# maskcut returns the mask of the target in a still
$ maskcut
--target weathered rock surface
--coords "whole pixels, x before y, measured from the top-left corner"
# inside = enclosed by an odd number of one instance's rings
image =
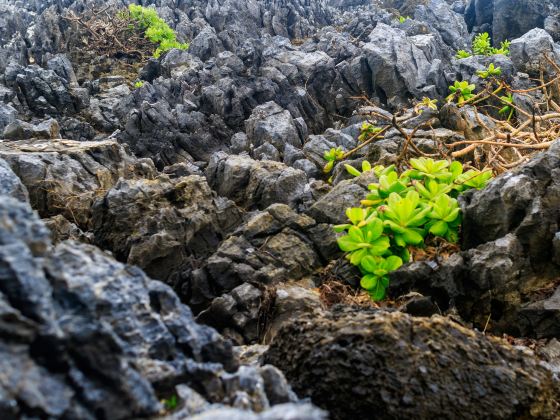
[[[281,368],[298,392],[311,398],[314,403],[328,410],[334,419],[369,418],[374,412],[376,418],[384,419],[399,418],[406,419],[439,417],[470,419],[488,418],[497,419],[515,418],[557,419],[560,397],[560,384],[551,371],[540,365],[529,351],[509,346],[500,341],[462,327],[440,316],[429,318],[414,318],[404,314],[349,309],[320,317],[304,318],[281,330],[265,355],[265,361]]]
[[[235,201],[238,205],[248,209],[258,208],[263,209],[274,203],[281,203],[296,206],[303,201],[307,179],[306,175],[303,171],[295,169],[278,162],[266,161],[256,161],[247,156],[239,155],[228,155],[224,153],[218,153],[212,157],[206,170],[206,175],[212,188],[220,195]]]
[[[99,199],[92,208],[92,226],[96,243],[103,248],[110,249],[118,259],[141,267],[151,277],[181,286],[186,272],[192,270],[195,261],[203,259],[213,253],[229,231],[241,222],[241,214],[232,201],[217,196],[209,187],[205,178],[197,175],[186,176],[173,179],[164,174],[152,179],[120,180]]]
[[[116,419],[157,415],[161,410],[160,397],[174,393],[174,387],[180,384],[179,403],[186,410],[200,401],[199,410],[188,414],[229,405],[241,409],[265,412],[273,404],[294,403],[297,399],[280,373],[272,366],[239,368],[230,343],[209,327],[196,324],[189,308],[183,305],[168,286],[150,279],[138,268],[121,264],[95,247],[68,241],[52,247],[47,230],[28,205],[3,195],[0,200],[0,343],[0,412],[3,418],[21,418],[29,415],[53,418],[109,418]],[[290,418],[301,410],[302,418],[321,419],[324,414],[313,407],[288,404],[285,409],[275,409],[271,418]]]
[[[149,179],[155,177],[155,169],[150,159],[138,160],[127,153],[123,147],[113,140],[108,140],[93,142],[81,142],[65,140],[24,140],[0,142],[0,158],[5,160],[28,190],[32,207],[37,210],[42,217],[48,217],[60,214],[87,231],[90,227],[91,207],[95,199],[101,196],[117,182],[119,178],[131,178],[140,177]]]
[[[5,160],[0,159],[0,195],[11,196],[21,201],[25,202],[29,200],[29,196],[26,188]]]
[[[558,5],[554,0],[518,0],[514,1],[504,0],[470,0],[465,12],[465,18],[470,30],[474,30],[480,32],[486,31],[493,35],[494,41],[498,43],[507,39],[511,40],[520,36],[534,28],[544,28],[545,21],[546,17],[553,14]]]

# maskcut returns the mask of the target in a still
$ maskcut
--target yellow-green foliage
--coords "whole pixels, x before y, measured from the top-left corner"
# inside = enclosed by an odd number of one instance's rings
[[[492,176],[490,171],[463,170],[462,164],[456,161],[452,162],[422,158],[411,159],[409,169],[399,173],[393,164],[389,167],[379,166],[372,168],[369,163],[363,165],[362,170],[373,170],[380,182],[368,185],[370,193],[362,202],[362,207],[348,208],[346,214],[350,223],[335,226],[335,231],[347,233],[337,239],[340,249],[346,253],[350,263],[358,267],[362,273],[361,285],[375,301],[383,299],[389,283],[389,274],[410,260],[409,248],[416,248],[425,246],[425,239],[430,236],[443,238],[450,242],[458,241],[461,213],[457,198],[462,192],[473,188],[480,189],[484,187]],[[360,171],[346,164],[347,171],[354,176],[360,176]]]
[[[144,7],[139,5],[131,4],[129,6],[129,10],[131,17],[145,33],[146,39],[158,45],[158,46],[154,53],[154,57],[158,58],[163,53],[174,48],[185,50],[189,47],[189,43],[181,43],[177,41],[176,35],[172,28],[162,19],[158,15],[154,7]]]

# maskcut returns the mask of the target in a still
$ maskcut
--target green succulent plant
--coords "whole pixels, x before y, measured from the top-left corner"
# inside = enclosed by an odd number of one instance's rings
[[[450,94],[447,98],[448,101],[451,102],[456,98],[458,104],[462,104],[475,96],[473,93],[476,88],[474,84],[470,84],[466,81],[455,81],[453,86],[449,86]]]
[[[359,267],[362,273],[361,285],[375,301],[383,298],[389,282],[388,274],[410,259],[409,248],[423,247],[428,236],[440,237],[450,242],[458,241],[461,216],[457,196],[468,189],[484,187],[492,176],[490,171],[469,170],[464,173],[462,164],[456,161],[452,162],[421,157],[417,159],[410,159],[409,168],[399,174],[394,164],[387,167],[378,165],[373,168],[367,163],[367,169],[373,171],[380,181],[368,185],[370,192],[361,203],[362,207],[347,208],[346,215],[350,223],[335,226],[335,231],[344,235],[338,238],[339,248],[345,252],[351,263]]]
[[[430,221],[426,226],[428,232],[436,236],[442,237],[451,242],[456,242],[458,238],[457,228],[461,221],[460,209],[457,200],[446,195],[442,194],[432,201],[431,207],[431,211],[429,214]]]
[[[344,155],[344,152],[341,147],[336,147],[338,148],[332,148],[324,153],[323,157],[327,162],[323,169],[324,173],[330,173],[332,170],[334,166],[335,162],[342,159]]]
[[[485,33],[481,33],[475,36],[472,42],[472,47],[473,55],[489,56],[499,54],[508,56],[510,53],[509,46],[510,48],[510,41],[507,40],[500,43],[500,48],[496,48],[492,46],[489,34],[486,31]],[[464,50],[459,50],[455,56],[460,59],[469,57],[471,54]]]
[[[471,57],[472,55],[471,53],[465,50],[458,50],[456,54],[456,58],[458,59],[462,59]]]
[[[360,130],[360,134],[358,137],[358,141],[362,142],[373,136],[381,131],[381,128],[377,127],[372,124],[368,122],[363,122]]]
[[[499,49],[494,48],[493,50],[493,54],[499,54],[507,56],[510,55],[510,47],[511,41],[505,40],[506,41],[502,41]]]
[[[457,184],[462,185],[462,191],[469,189],[477,189],[479,190],[485,187],[490,179],[492,178],[492,172],[488,170],[484,171],[469,170],[461,175],[457,180]]]
[[[371,164],[366,160],[365,159],[362,163],[361,167],[362,171],[360,172],[359,170],[352,166],[347,164],[344,165],[348,173],[356,177],[360,176],[363,173],[372,170]]]
[[[387,288],[389,284],[389,273],[399,268],[403,263],[402,259],[394,254],[386,258],[370,256],[364,257],[361,262],[360,265],[361,270],[366,273],[362,278],[360,282],[361,287],[366,290],[372,299],[377,301],[382,300],[385,296]]]
[[[432,99],[427,97],[423,97],[422,101],[421,101],[415,106],[414,110],[419,114],[420,114],[426,109],[431,109],[437,111],[438,109],[437,102],[439,101],[436,99]]]
[[[473,53],[476,55],[492,55],[493,51],[489,35],[486,31],[485,33],[481,33],[475,36],[472,43]]]
[[[374,218],[367,224],[360,228],[354,226],[348,227],[348,234],[337,239],[337,241],[341,250],[349,253],[349,260],[354,265],[359,265],[364,257],[369,256],[381,256],[390,248],[390,241],[388,237],[383,234],[384,224],[379,218]]]
[[[408,245],[418,245],[422,244],[424,239],[423,230],[420,226],[424,225],[428,219],[426,217],[432,209],[428,206],[424,207],[420,207],[420,195],[415,191],[409,191],[405,197],[401,197],[398,193],[391,193],[387,201],[387,204],[379,207],[378,210],[383,221],[384,226],[390,229],[394,236],[395,244],[400,247],[404,247]]]
[[[479,77],[483,79],[487,79],[487,78],[496,76],[500,76],[502,72],[500,67],[497,67],[492,63],[491,62],[486,70],[479,70],[476,72]]]
[[[172,411],[176,409],[178,405],[179,402],[177,396],[175,395],[173,395],[166,399],[165,399],[162,401],[164,406],[167,411]]]

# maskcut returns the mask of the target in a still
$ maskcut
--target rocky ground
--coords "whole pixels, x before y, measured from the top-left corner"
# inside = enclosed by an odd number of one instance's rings
[[[541,67],[546,57],[560,64],[560,5],[555,0],[147,0],[190,46],[140,63],[100,56],[82,45],[83,29],[67,17],[85,16],[106,7],[120,8],[129,1],[65,0],[0,0],[0,419],[125,419],[129,418],[264,419],[435,418],[560,419],[560,145],[551,141],[539,154],[519,155],[519,164],[497,177],[486,189],[465,194],[461,199],[464,220],[460,250],[446,258],[413,262],[392,273],[388,302],[372,304],[359,290],[359,273],[342,258],[332,226],[346,221],[345,208],[359,205],[375,175],[369,171],[353,179],[339,164],[328,183],[322,154],[338,146],[347,151],[357,147],[362,121],[373,120],[386,128],[383,139],[361,148],[348,163],[395,163],[409,140],[422,152],[434,153],[451,144],[485,139],[496,126],[472,107],[445,106],[416,115],[412,107],[425,96],[443,101],[455,79],[482,84],[476,72],[495,62],[510,85],[529,94],[515,99],[538,138],[534,104],[553,103],[560,95],[552,83],[544,94],[537,87],[556,70]],[[474,34],[487,31],[496,41],[512,40],[510,56],[455,58],[456,51],[469,48]],[[480,159],[475,150],[466,159]]]

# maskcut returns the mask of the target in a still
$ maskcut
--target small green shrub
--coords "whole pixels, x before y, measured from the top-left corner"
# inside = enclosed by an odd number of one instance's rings
[[[453,85],[449,86],[450,94],[446,99],[450,102],[456,99],[458,104],[462,104],[467,101],[474,97],[473,93],[475,88],[475,84],[470,84],[466,81],[455,81]]]
[[[417,104],[416,105],[414,109],[418,114],[420,114],[426,109],[431,109],[435,111],[439,110],[437,105],[438,101],[437,99],[432,99],[427,97],[423,97],[423,99]]]
[[[140,88],[144,86],[144,82],[142,81],[136,81],[134,85],[135,90],[136,89]]]
[[[475,36],[472,43],[472,55],[470,52],[463,50],[459,50],[456,54],[456,58],[460,59],[467,58],[473,55],[477,55],[488,56],[499,54],[508,56],[510,53],[509,46],[510,48],[510,41],[504,41],[500,43],[500,48],[496,48],[491,45],[490,37],[488,33],[484,32],[486,33],[481,33]]]
[[[168,411],[172,411],[176,409],[178,405],[179,402],[177,396],[175,395],[173,395],[168,398],[163,400],[163,404],[166,410]]]
[[[359,141],[362,142],[366,140],[370,137],[380,132],[381,128],[377,127],[372,124],[367,122],[363,122],[360,130],[360,134],[358,138]]]
[[[468,58],[472,56],[473,55],[469,52],[465,50],[458,50],[456,54],[456,58],[461,59]]]
[[[476,72],[478,76],[482,78],[483,79],[490,78],[488,77],[500,76],[501,74],[501,68],[499,67],[495,67],[493,63],[490,63],[487,69],[485,70],[479,70]]]
[[[399,174],[394,165],[388,167],[377,166],[373,169],[380,182],[369,185],[370,194],[361,202],[362,207],[350,208],[345,211],[350,223],[335,226],[335,232],[347,232],[338,239],[339,248],[346,253],[350,263],[358,267],[362,274],[361,285],[375,301],[383,299],[389,283],[388,274],[410,260],[409,247],[424,247],[427,237],[440,237],[450,242],[457,242],[461,220],[461,215],[457,197],[463,192],[471,188],[482,189],[492,176],[490,171],[463,170],[461,162],[437,161],[424,157],[410,160],[410,167]],[[347,170],[355,175],[361,174],[355,168],[349,169],[347,164]],[[369,162],[363,169],[372,170]]]
[[[131,17],[144,32],[145,38],[158,46],[153,54],[156,59],[163,53],[175,48],[185,50],[189,47],[189,43],[179,43],[173,30],[164,20],[159,17],[154,7],[145,7],[134,4],[129,4],[129,12]]]
[[[493,54],[493,50],[490,39],[489,34],[485,32],[486,33],[481,33],[475,36],[472,43],[472,50],[475,55],[480,55],[487,56]]]
[[[410,20],[410,16],[399,16],[398,18],[398,22],[401,24],[406,22],[409,18]]]
[[[338,147],[336,148],[332,148],[324,153],[323,157],[327,162],[323,169],[324,173],[330,173],[332,170],[334,166],[335,162],[342,159],[344,155],[344,151],[340,148],[342,147]]]

